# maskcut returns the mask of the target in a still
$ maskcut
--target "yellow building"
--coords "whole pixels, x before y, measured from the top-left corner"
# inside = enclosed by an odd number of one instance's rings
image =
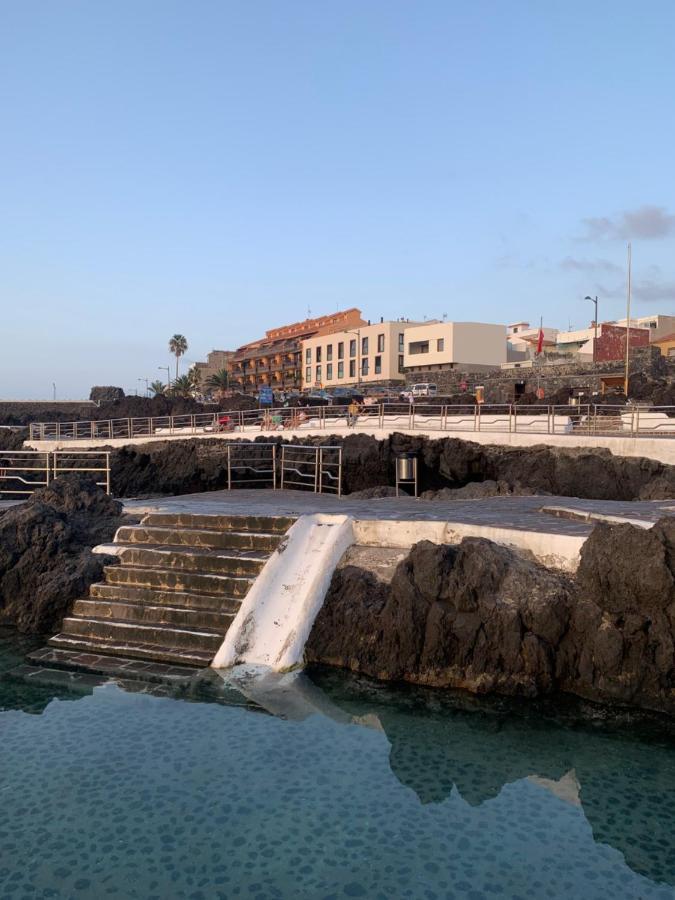
[[[303,388],[326,388],[394,382],[403,383],[405,379],[403,372],[405,331],[414,324],[405,320],[384,321],[373,324],[369,322],[356,327],[308,338],[302,341],[302,377]]]

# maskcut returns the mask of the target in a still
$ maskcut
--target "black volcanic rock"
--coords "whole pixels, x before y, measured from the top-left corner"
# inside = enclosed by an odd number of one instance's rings
[[[42,633],[56,630],[74,600],[85,595],[90,584],[101,579],[103,566],[109,559],[91,553],[92,546],[111,540],[122,521],[121,504],[109,497],[91,481],[72,475],[64,475],[32,495],[27,502],[9,509],[0,519],[0,624],[11,624],[26,633]]]
[[[675,714],[675,518],[670,517],[647,530],[631,525],[598,525],[585,545],[575,579],[522,558],[507,548],[479,538],[465,538],[458,546],[418,543],[398,566],[390,584],[355,566],[338,568],[306,645],[307,661],[348,668],[379,679],[531,697],[562,690],[589,699]]]

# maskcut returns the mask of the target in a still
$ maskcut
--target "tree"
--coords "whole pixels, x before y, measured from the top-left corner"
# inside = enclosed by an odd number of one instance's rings
[[[186,398],[191,397],[194,389],[191,379],[188,375],[183,375],[176,378],[171,386],[170,391],[173,396],[182,397]]]
[[[199,392],[201,388],[202,381],[201,376],[196,364],[193,364],[188,371],[187,376],[191,384],[194,391]]]
[[[162,395],[165,393],[166,387],[162,381],[157,380],[152,382],[149,386],[149,390],[156,396]]]
[[[217,395],[221,395],[229,389],[229,371],[225,368],[223,368],[208,377],[205,382],[205,386],[216,393]]]
[[[188,348],[188,343],[184,335],[178,334],[174,334],[169,341],[169,350],[176,358],[176,379],[178,379],[178,372],[179,358],[184,355]]]

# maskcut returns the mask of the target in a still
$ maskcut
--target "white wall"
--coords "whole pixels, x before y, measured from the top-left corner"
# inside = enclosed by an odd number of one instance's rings
[[[496,324],[465,322],[433,322],[408,328],[405,334],[405,343],[404,366],[409,367],[424,367],[432,365],[464,364],[492,366],[501,366],[507,359],[506,326]],[[414,353],[410,351],[411,344],[429,341],[428,353]],[[443,342],[442,349],[439,348],[439,341]]]

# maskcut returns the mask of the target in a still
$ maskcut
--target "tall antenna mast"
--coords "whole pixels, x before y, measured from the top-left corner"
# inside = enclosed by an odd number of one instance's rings
[[[630,318],[631,296],[631,279],[632,257],[632,246],[630,241],[627,246],[627,305],[626,328],[626,344],[625,367],[624,394],[628,400],[629,375],[629,360],[630,338]]]

